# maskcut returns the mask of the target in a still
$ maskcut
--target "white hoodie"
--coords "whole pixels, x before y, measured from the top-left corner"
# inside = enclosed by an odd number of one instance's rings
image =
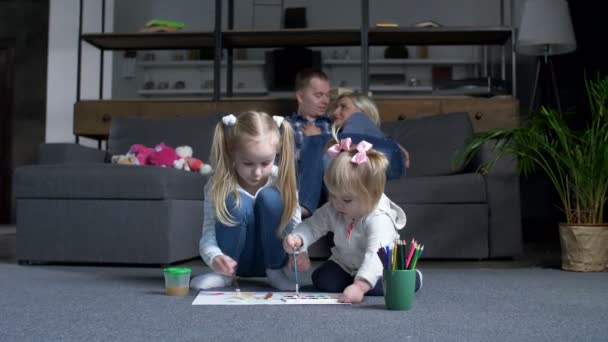
[[[406,223],[406,216],[403,210],[383,194],[377,205],[371,213],[356,220],[349,239],[346,235],[350,222],[344,219],[343,215],[338,214],[329,202],[314,212],[311,217],[303,221],[294,229],[293,233],[299,235],[303,241],[302,250],[307,250],[310,245],[329,232],[334,232],[332,252],[330,259],[335,262],[347,272],[356,278],[366,280],[373,288],[382,274],[383,265],[376,252],[379,248],[393,243],[399,236],[398,230],[402,229]]]

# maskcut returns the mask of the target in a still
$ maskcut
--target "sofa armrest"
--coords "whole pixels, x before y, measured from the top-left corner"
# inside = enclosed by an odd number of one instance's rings
[[[55,164],[87,162],[98,162],[102,163],[106,161],[106,151],[104,151],[88,147],[72,143],[44,143],[39,145],[39,153],[38,160],[39,164]]]
[[[519,176],[516,159],[511,156],[506,155],[497,160],[493,167],[484,175],[486,187],[489,210],[489,254],[490,258],[511,257],[519,255],[523,252],[523,243],[521,221],[520,192]],[[482,146],[477,157],[477,161],[478,165],[483,165],[495,157],[491,143],[487,143]]]

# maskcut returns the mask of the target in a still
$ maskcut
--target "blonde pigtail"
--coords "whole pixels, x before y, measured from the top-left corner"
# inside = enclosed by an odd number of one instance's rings
[[[281,197],[284,205],[280,223],[277,232],[277,236],[282,236],[294,213],[298,204],[296,195],[297,191],[295,157],[295,147],[294,132],[292,127],[286,119],[281,125],[282,129],[281,140],[281,146],[279,168],[279,180]]]
[[[213,179],[213,186],[212,193],[216,216],[219,221],[226,225],[233,225],[237,223],[235,219],[230,214],[226,205],[226,200],[231,192],[235,195],[235,201],[238,207],[240,199],[236,187],[236,177],[232,168],[232,163],[230,155],[223,123],[220,121],[216,126],[213,139],[211,153],[211,164],[214,170]]]

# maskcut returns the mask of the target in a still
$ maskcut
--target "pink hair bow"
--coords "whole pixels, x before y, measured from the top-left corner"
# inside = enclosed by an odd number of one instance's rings
[[[373,145],[370,143],[364,140],[363,140],[357,144],[356,148],[358,152],[355,154],[351,160],[351,162],[356,164],[359,165],[368,161],[367,153],[366,152],[371,149]]]
[[[327,153],[331,158],[335,158],[341,151],[346,151],[350,150],[350,149],[352,142],[351,138],[347,138],[345,139],[341,139],[340,143],[332,145],[327,151]]]

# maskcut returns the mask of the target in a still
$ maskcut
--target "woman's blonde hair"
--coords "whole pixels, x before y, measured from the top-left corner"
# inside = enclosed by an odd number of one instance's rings
[[[350,160],[358,152],[354,143],[350,150],[341,152],[334,158],[325,172],[324,177],[324,181],[330,193],[351,193],[361,197],[368,206],[370,211],[376,206],[384,192],[386,181],[386,172],[388,165],[388,160],[384,154],[372,148],[366,152],[368,160],[358,165]]]
[[[264,112],[248,111],[238,115],[235,124],[229,126],[220,121],[216,126],[212,145],[210,161],[214,170],[212,191],[216,217],[222,223],[226,225],[236,225],[236,221],[226,206],[226,200],[231,193],[235,196],[236,206],[240,206],[240,198],[237,189],[237,174],[234,166],[235,162],[234,156],[237,149],[245,142],[256,139],[262,139],[274,145],[280,157],[279,165],[278,186],[283,203],[283,211],[277,233],[280,237],[289,223],[298,205],[296,196],[297,188],[296,183],[294,134],[293,129],[287,120],[283,120],[279,127],[272,117]]]
[[[369,117],[379,128],[381,122],[378,108],[372,100],[367,96],[363,94],[356,92],[349,92],[341,94],[337,97],[334,103],[335,107],[341,99],[345,98],[350,99],[354,106]],[[338,127],[337,125],[332,125],[332,132],[337,133],[342,127]]]

